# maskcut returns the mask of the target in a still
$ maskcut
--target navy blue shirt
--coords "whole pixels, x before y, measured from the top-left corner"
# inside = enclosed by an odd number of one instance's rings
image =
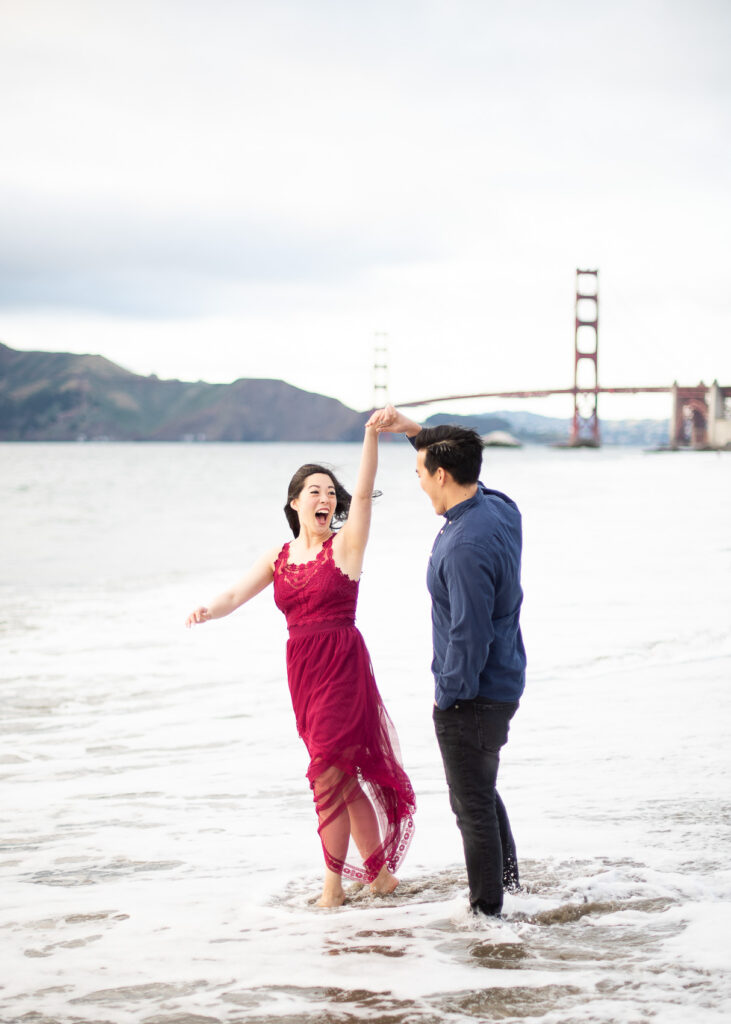
[[[503,493],[485,488],[480,482],[475,496],[456,505],[445,513],[445,524],[435,539],[429,562],[427,584],[432,600],[433,654],[432,670],[435,678],[435,701],[442,710],[458,701],[482,696],[497,701],[518,701],[524,689],[526,659],[519,621],[522,593],[520,578],[522,538],[521,516],[516,504]]]

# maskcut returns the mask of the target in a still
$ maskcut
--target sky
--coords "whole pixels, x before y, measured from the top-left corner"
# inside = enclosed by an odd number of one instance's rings
[[[387,384],[390,401],[402,402],[488,391],[571,387],[573,382],[576,269],[599,269],[599,383],[610,387],[731,382],[731,4],[724,0],[368,0],[0,0],[0,340],[14,348],[98,353],[137,373],[223,383],[242,377],[274,377],[366,410],[374,404],[374,383]],[[668,396],[601,398],[601,416],[669,416]],[[476,411],[507,408],[569,416],[570,397],[528,400],[476,400],[447,407]]]

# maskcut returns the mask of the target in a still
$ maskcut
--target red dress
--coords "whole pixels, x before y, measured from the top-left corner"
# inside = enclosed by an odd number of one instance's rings
[[[314,560],[300,565],[288,564],[289,544],[284,545],[277,558],[274,571],[274,601],[286,617],[290,635],[287,644],[287,675],[298,731],[311,755],[307,774],[314,796],[319,821],[318,828],[328,868],[363,882],[372,882],[384,864],[393,872],[405,855],[413,834],[415,802],[412,786],[400,762],[397,738],[380,696],[365,643],[354,623],[359,583],[342,572],[334,563],[330,536]],[[344,850],[336,850],[339,815],[350,812],[352,822],[362,810],[364,793],[369,799],[377,817],[380,845],[360,857],[360,867],[346,861]]]

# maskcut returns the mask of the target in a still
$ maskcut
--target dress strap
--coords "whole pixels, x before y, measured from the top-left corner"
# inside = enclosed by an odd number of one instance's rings
[[[274,570],[275,572],[280,569],[282,565],[287,563],[288,559],[289,549],[290,542],[285,542],[278,554],[274,564]]]

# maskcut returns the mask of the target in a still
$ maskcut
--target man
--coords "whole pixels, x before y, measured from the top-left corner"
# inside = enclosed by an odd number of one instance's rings
[[[526,661],[519,620],[522,597],[520,574],[522,538],[520,511],[505,494],[485,488],[479,481],[483,444],[476,431],[449,425],[426,429],[389,406],[374,413],[369,422],[382,431],[405,434],[417,451],[417,469],[420,485],[445,521],[433,544],[426,581],[432,600],[433,653],[432,669],[435,681],[434,721],[453,810],[462,835],[472,911],[491,916],[501,915],[504,889],[518,889],[519,877],[515,847],[506,810],[496,790],[500,748],[507,742],[509,726],[524,689]]]

